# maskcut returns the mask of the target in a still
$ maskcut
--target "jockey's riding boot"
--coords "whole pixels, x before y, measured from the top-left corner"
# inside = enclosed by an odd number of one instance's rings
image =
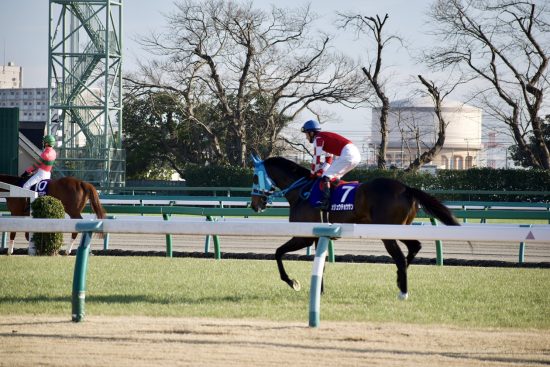
[[[328,211],[330,204],[330,178],[325,176],[323,176],[321,180],[321,186],[322,196],[319,207],[318,205],[318,208],[324,211]]]
[[[25,210],[23,212],[24,215],[31,215],[31,203],[30,199],[27,199],[25,206]]]
[[[30,200],[28,198],[25,205],[25,208],[23,213],[26,215],[30,215]],[[27,214],[28,212],[29,214]]]

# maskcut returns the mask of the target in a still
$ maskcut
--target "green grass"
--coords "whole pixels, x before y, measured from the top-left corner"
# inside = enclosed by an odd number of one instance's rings
[[[398,301],[395,280],[396,269],[394,265],[337,263],[327,265],[325,273],[326,292],[321,301],[321,320],[349,321],[396,322],[427,324],[441,324],[471,327],[550,328],[550,270],[537,269],[412,266],[409,272],[410,299],[406,302]],[[251,318],[308,322],[309,283],[312,262],[286,261],[288,273],[302,282],[302,292],[295,292],[279,279],[275,261],[221,260],[181,258],[105,257],[90,257],[87,281],[86,315],[198,316],[224,318]],[[75,257],[51,257],[1,256],[0,261],[0,314],[12,314],[71,315],[71,292]]]

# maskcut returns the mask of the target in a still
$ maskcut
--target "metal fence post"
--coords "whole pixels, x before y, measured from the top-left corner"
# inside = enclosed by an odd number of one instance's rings
[[[333,240],[331,239],[329,240],[328,249],[328,260],[330,263],[334,263],[335,261],[335,257]]]
[[[7,238],[8,232],[2,232],[2,235],[0,247],[1,249],[5,249],[7,246]],[[11,214],[7,214],[5,213],[1,215],[3,216],[1,217],[6,217],[11,216]],[[8,250],[9,252],[9,249]]]
[[[108,250],[109,248],[109,243],[110,235],[109,233],[105,233],[104,235],[103,248],[104,250]],[[108,215],[107,218],[108,219],[116,219],[116,216],[112,215]]]
[[[210,242],[211,238],[213,238],[214,246],[214,255],[215,259],[220,260],[221,258],[221,248],[220,244],[219,237],[218,235],[206,235],[205,242],[205,254],[209,254]],[[207,215],[206,217],[207,221],[216,221],[216,220],[213,216]]]
[[[441,266],[443,266],[443,248],[442,241],[440,240],[435,240],[436,250],[436,265]],[[430,220],[431,224],[437,226],[437,222],[434,218],[430,218]]]
[[[525,243],[523,240],[521,243],[520,241],[519,252],[518,264],[523,264],[525,260]],[[520,225],[520,227],[529,228],[533,227],[532,226],[531,224],[522,224],[524,225]]]
[[[170,259],[173,255],[173,249],[172,236],[171,234],[167,234],[165,235],[166,239],[166,257],[170,257]],[[164,220],[169,220],[171,215],[169,214],[162,214]]]
[[[83,232],[82,235],[81,242],[77,250],[74,274],[73,278],[72,299],[72,322],[79,322],[83,320],[85,313],[86,276],[87,272],[88,260],[90,244],[93,232],[101,231],[103,223],[99,220],[98,222],[78,223],[76,226],[76,231]]]
[[[320,237],[317,246],[312,272],[310,290],[309,315],[309,327],[318,327],[320,323],[320,296],[324,265],[327,253],[329,242],[332,238],[340,237],[341,233],[341,226],[331,227],[314,228],[313,234]]]

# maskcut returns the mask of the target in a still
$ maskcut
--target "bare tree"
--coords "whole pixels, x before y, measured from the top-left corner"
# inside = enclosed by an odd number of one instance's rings
[[[432,137],[434,132],[432,128],[427,129],[425,125],[426,120],[425,116],[421,116],[417,113],[411,112],[410,110],[404,111],[398,108],[390,110],[389,117],[395,117],[397,128],[401,136],[401,161],[404,166],[405,154],[409,159],[409,164],[416,158],[420,157],[421,150],[433,141]]]
[[[381,169],[386,169],[386,154],[388,143],[388,114],[390,103],[385,91],[385,83],[381,76],[382,66],[382,57],[385,46],[392,40],[400,40],[395,36],[385,36],[382,32],[388,18],[387,13],[382,20],[378,15],[372,17],[355,14],[339,14],[342,28],[352,28],[358,33],[366,35],[373,38],[375,42],[375,50],[374,55],[369,62],[367,66],[362,67],[362,70],[373,89],[378,100],[377,104],[381,104],[379,117],[381,139],[377,156],[377,166]]]
[[[419,80],[426,88],[434,103],[434,112],[438,121],[437,136],[435,143],[421,154],[413,161],[409,165],[406,169],[406,171],[417,171],[421,166],[430,162],[436,157],[443,147],[445,140],[447,123],[443,116],[441,108],[443,100],[448,93],[441,94],[440,89],[431,81],[429,81],[420,75],[418,75]],[[419,139],[417,136],[417,144],[419,144]],[[418,146],[418,151],[420,151],[420,147]]]
[[[548,108],[548,97],[545,98],[549,85],[549,70],[548,65],[550,53],[550,20],[549,3],[544,0],[529,0],[525,1],[507,0],[436,0],[430,15],[436,27],[434,34],[439,37],[438,47],[426,54],[429,65],[435,68],[461,73],[477,84],[475,93],[484,110],[503,122],[510,129],[519,150],[527,157],[532,167],[550,169],[550,154],[548,144],[544,140],[542,115],[544,108]],[[531,135],[538,148],[538,154],[534,153],[529,142]]]
[[[270,155],[283,127],[305,109],[315,112],[320,103],[340,103],[353,107],[362,102],[364,83],[358,67],[348,58],[331,52],[331,36],[313,34],[310,28],[314,18],[308,7],[290,10],[272,7],[270,12],[254,9],[251,2],[245,3],[217,0],[185,0],[176,3],[176,11],[167,16],[167,29],[165,33],[151,35],[142,39],[142,44],[160,59],[143,66],[139,75],[128,78],[130,86],[137,90],[168,90],[181,96],[184,116],[204,130],[204,135],[214,147],[216,161],[245,166],[247,158],[247,150],[254,149]],[[206,115],[197,113],[205,105],[215,106],[214,111]]]

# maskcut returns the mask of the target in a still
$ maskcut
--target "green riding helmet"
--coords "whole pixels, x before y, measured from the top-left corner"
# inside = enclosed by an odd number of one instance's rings
[[[55,137],[52,135],[46,135],[45,137],[44,135],[43,142],[45,144],[47,144],[53,147],[56,141]]]

